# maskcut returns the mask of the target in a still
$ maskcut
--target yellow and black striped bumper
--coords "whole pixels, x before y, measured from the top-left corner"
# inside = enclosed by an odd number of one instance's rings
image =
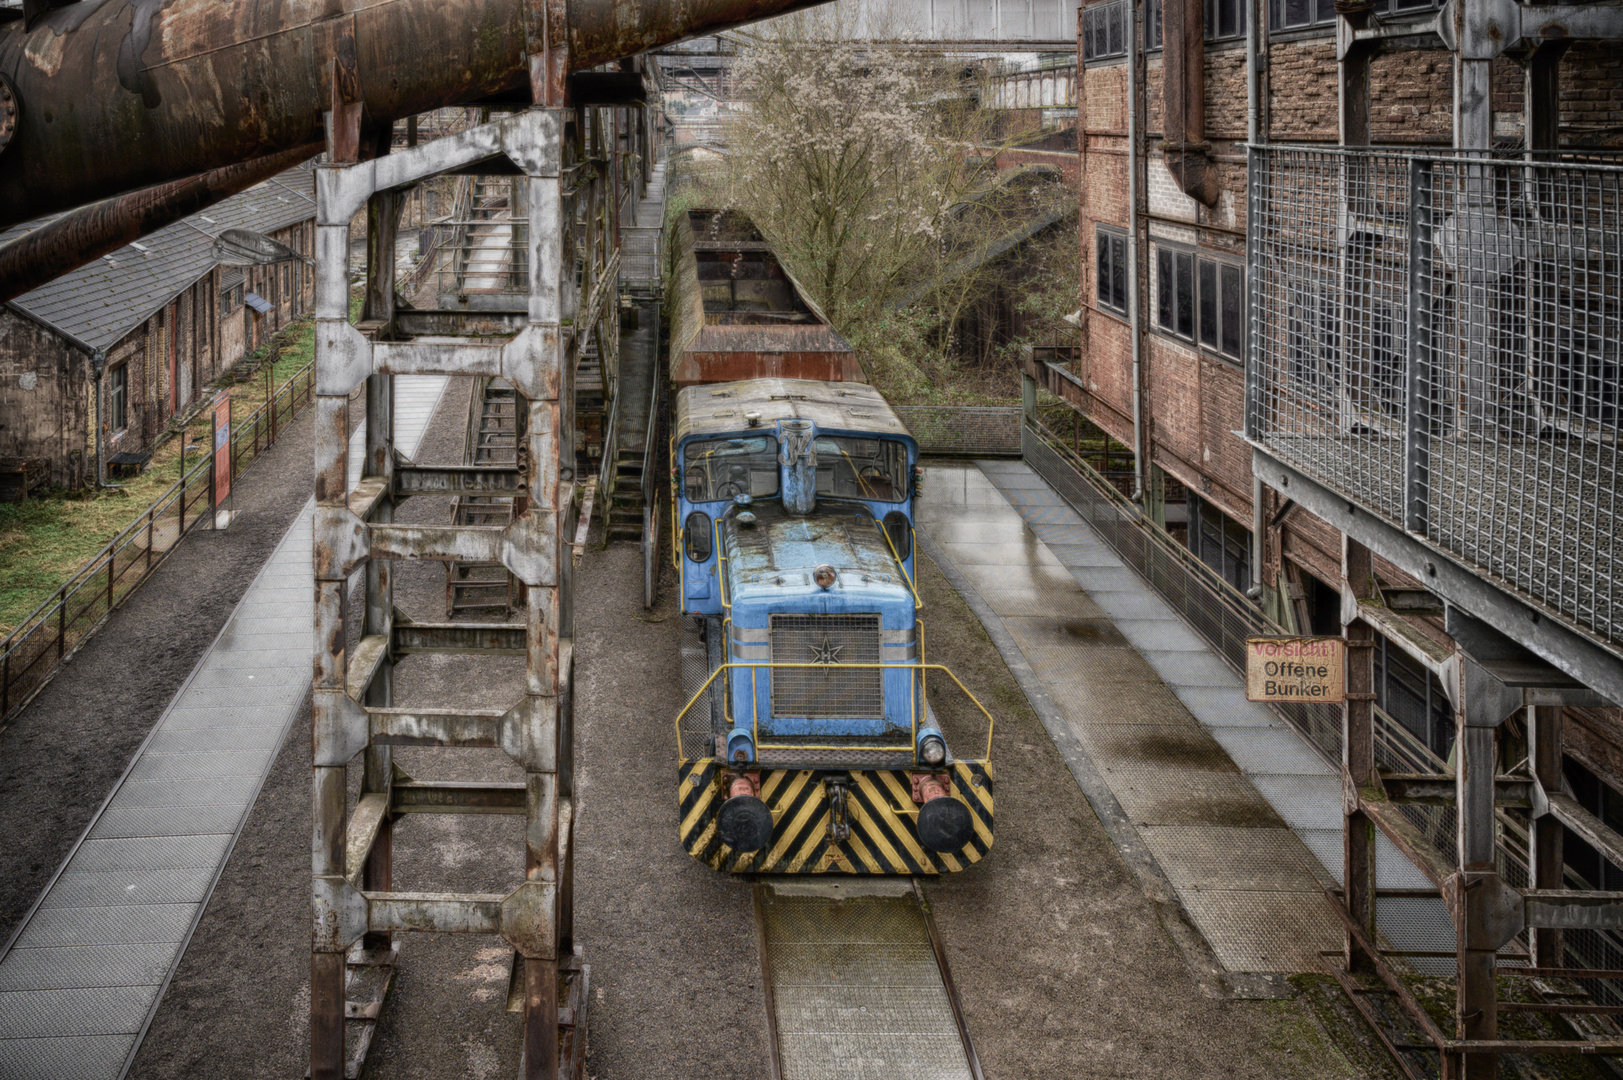
[[[989,761],[956,761],[952,766],[952,795],[970,808],[974,829],[973,840],[955,853],[936,853],[921,846],[916,827],[919,807],[912,801],[910,771],[885,769],[761,770],[761,797],[772,814],[774,825],[771,844],[759,852],[738,853],[720,841],[715,818],[725,798],[723,762],[713,758],[681,762],[679,773],[680,840],[687,852],[713,868],[727,872],[787,874],[835,873],[912,875],[950,873],[963,869],[985,857],[993,843],[993,774]],[[846,813],[848,833],[844,840],[832,840],[828,780],[847,782]]]

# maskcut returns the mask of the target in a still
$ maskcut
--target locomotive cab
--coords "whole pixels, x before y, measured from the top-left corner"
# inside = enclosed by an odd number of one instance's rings
[[[992,842],[990,762],[957,758],[931,708],[914,571],[913,499],[917,488],[917,445],[880,395],[866,384],[762,379],[686,388],[678,395],[673,502],[683,609],[701,632],[706,679],[677,720],[682,753],[683,840],[693,854],[719,868],[753,872],[927,873],[958,869],[982,857]]]

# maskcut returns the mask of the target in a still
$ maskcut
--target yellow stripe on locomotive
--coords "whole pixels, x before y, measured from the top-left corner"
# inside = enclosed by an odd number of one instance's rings
[[[913,769],[768,769],[743,774],[716,757],[681,761],[679,769],[680,839],[687,852],[716,870],[734,873],[787,874],[836,873],[887,875],[928,875],[957,872],[979,861],[992,847],[994,815],[993,774],[989,761],[955,761],[935,771]],[[739,851],[725,841],[720,820],[723,806],[758,783],[758,797],[770,815],[770,833],[755,850]],[[942,807],[945,798],[969,818],[968,841],[948,852],[932,850],[919,836],[919,819],[929,806]],[[920,803],[921,791],[933,796]]]

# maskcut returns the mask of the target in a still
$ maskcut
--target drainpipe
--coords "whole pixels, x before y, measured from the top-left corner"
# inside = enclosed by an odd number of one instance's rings
[[[101,489],[120,489],[125,485],[108,483],[105,479],[104,460],[104,429],[102,419],[102,379],[105,368],[106,357],[103,351],[99,350],[93,353],[90,361],[95,383],[96,474],[96,488]]]
[[[1143,99],[1140,90],[1140,68],[1142,40],[1140,0],[1132,0],[1128,19],[1129,45],[1128,55],[1129,105],[1127,116],[1129,236],[1128,252],[1129,316],[1131,345],[1132,409],[1134,476],[1132,501],[1142,506],[1144,501],[1146,469],[1143,412],[1143,353],[1139,259],[1141,240],[1138,181],[1141,162],[1140,136],[1138,118]]]
[[[1204,132],[1204,59],[1203,0],[1165,0],[1163,11],[1163,149],[1167,168],[1182,191],[1207,207],[1215,207],[1218,196],[1218,176]]]
[[[1262,36],[1266,9],[1264,3],[1256,2],[1248,14],[1248,29],[1246,38],[1247,94],[1247,141],[1253,147],[1263,142],[1261,121],[1262,79]],[[1264,546],[1267,530],[1267,523],[1264,508],[1264,484],[1259,477],[1253,476],[1252,488],[1253,520],[1251,562],[1252,585],[1247,595],[1260,604],[1266,595]],[[1246,300],[1248,308],[1250,282],[1248,274]]]

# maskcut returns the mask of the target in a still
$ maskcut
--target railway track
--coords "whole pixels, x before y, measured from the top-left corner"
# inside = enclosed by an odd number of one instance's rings
[[[961,1010],[944,949],[919,882],[904,878],[817,878],[760,882],[753,889],[764,981],[772,1080],[983,1080],[980,1065]]]

